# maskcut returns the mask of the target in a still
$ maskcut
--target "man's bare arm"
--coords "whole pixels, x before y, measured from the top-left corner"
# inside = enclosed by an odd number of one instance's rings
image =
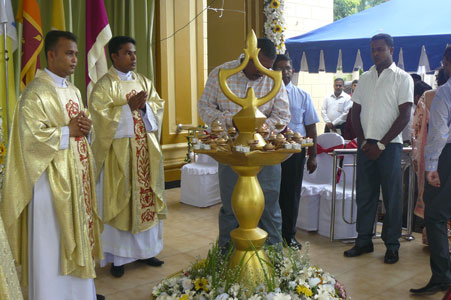
[[[392,141],[395,137],[399,135],[409,122],[411,114],[412,104],[411,102],[407,102],[398,106],[399,110],[399,115],[392,125],[389,130],[385,135],[380,141],[382,144],[386,145]]]
[[[354,102],[352,109],[351,119],[353,128],[356,135],[358,144],[360,145],[364,140],[365,139],[361,122],[360,114],[361,112],[361,105]]]

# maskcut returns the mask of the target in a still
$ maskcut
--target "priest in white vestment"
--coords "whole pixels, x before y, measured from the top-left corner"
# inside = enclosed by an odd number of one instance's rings
[[[100,240],[101,224],[97,212],[95,185],[94,159],[87,138],[91,130],[91,121],[87,116],[79,90],[65,79],[76,70],[78,52],[76,38],[71,32],[50,31],[45,38],[45,51],[48,65],[45,71],[38,70],[35,79],[27,85],[16,107],[11,130],[7,158],[3,197],[0,207],[13,256],[20,268],[22,289],[25,295],[31,300],[95,300],[96,296],[94,283],[95,271],[95,259],[103,259]]]
[[[113,64],[109,71],[95,84],[89,102],[89,109],[92,115],[95,134],[92,144],[93,151],[96,163],[98,180],[97,189],[100,207],[103,212],[104,231],[102,235],[102,244],[105,260],[101,262],[102,267],[112,262],[111,274],[116,277],[121,277],[124,273],[124,265],[139,260],[151,266],[160,266],[163,262],[156,258],[163,248],[163,224],[161,219],[166,218],[167,208],[164,192],[164,175],[162,150],[159,142],[165,102],[158,95],[152,82],[141,74],[133,72],[136,66],[136,57],[135,40],[129,37],[118,36],[112,38],[108,45],[110,57]]]

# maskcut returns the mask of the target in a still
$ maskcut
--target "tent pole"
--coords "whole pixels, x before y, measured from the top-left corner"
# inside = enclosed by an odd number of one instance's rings
[[[23,25],[21,22],[17,22],[18,26],[18,37],[17,42],[18,40],[17,56],[17,60],[15,78],[15,83],[16,97],[18,98],[20,94],[21,80],[21,61],[22,45]]]
[[[10,128],[9,117],[9,94],[8,73],[8,59],[7,36],[7,24],[5,21],[3,24],[2,22],[4,36],[3,34],[4,40],[4,54],[5,74],[5,88],[6,108],[6,115],[7,127],[8,137],[9,135]]]

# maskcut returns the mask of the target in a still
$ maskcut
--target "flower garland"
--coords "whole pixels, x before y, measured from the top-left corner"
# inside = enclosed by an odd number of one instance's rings
[[[286,49],[285,45],[285,41],[284,32],[286,29],[285,20],[283,16],[284,4],[284,0],[264,0],[264,11],[265,19],[264,28],[266,37],[270,39],[275,45],[278,54],[284,54]]]
[[[302,255],[300,251],[288,248],[283,251],[269,247],[265,249],[270,260],[274,262],[274,273],[268,281],[257,286],[254,291],[250,291],[238,281],[239,270],[228,270],[228,258],[231,252],[227,255],[222,254],[216,244],[210,251],[206,259],[197,261],[189,268],[163,281],[154,287],[152,294],[154,300],[239,300],[243,299],[260,300],[311,300],[315,299],[322,300],[342,300],[349,299],[343,285],[337,281],[328,273],[317,267],[310,265],[308,254]],[[308,242],[305,246],[308,252]]]

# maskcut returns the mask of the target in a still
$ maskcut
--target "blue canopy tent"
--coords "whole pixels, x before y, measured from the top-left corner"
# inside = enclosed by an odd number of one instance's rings
[[[296,72],[308,70],[311,74],[320,71],[331,72],[335,73],[341,60],[342,72],[349,73],[360,67],[367,71],[373,64],[370,52],[370,38],[374,35],[380,33],[389,33],[394,39],[394,48],[393,59],[399,66],[408,72],[417,72],[420,68],[426,72],[432,71],[440,66],[443,53],[447,45],[451,43],[451,31],[450,0],[391,0],[384,3],[299,36],[287,39],[286,44],[287,50],[292,60]],[[360,53],[361,61],[358,54]]]

